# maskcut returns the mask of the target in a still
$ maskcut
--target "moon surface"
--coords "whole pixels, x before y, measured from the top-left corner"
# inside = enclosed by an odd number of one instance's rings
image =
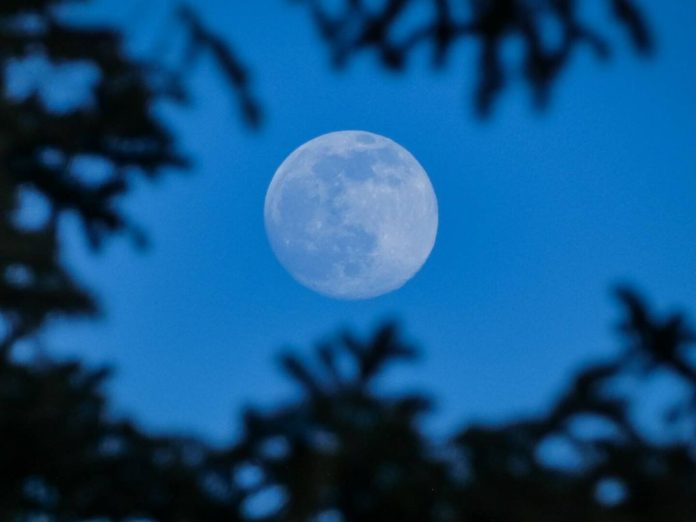
[[[265,226],[271,246],[279,261],[298,282],[322,295],[342,299],[363,299],[375,297],[397,289],[414,276],[426,261],[434,246],[438,225],[438,210],[436,197],[426,171],[407,150],[388,138],[364,131],[341,131],[322,135],[300,146],[285,159],[276,172],[267,191],[264,210]]]

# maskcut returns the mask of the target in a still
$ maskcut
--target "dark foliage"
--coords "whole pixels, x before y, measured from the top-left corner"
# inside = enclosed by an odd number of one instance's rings
[[[215,472],[215,453],[199,441],[146,435],[130,422],[111,420],[108,416],[106,400],[102,387],[107,371],[88,371],[77,362],[57,363],[45,362],[26,366],[5,362],[0,367],[0,479],[3,486],[0,495],[0,520],[11,522],[29,520],[93,520],[101,516],[111,520],[124,520],[136,516],[162,521],[204,520],[209,521],[237,521],[234,494],[224,476]]]
[[[112,418],[102,387],[108,372],[88,370],[77,363],[37,362],[27,365],[4,361],[0,370],[0,520],[11,522],[34,519],[67,521],[144,519],[162,521],[254,520],[271,521],[357,520],[366,522],[390,520],[421,522],[529,521],[690,522],[696,517],[696,424],[695,339],[681,315],[663,317],[653,314],[633,292],[618,292],[626,313],[620,329],[626,346],[614,356],[580,370],[543,415],[495,425],[470,425],[444,440],[433,440],[420,427],[422,417],[430,411],[430,400],[418,394],[384,394],[377,382],[389,364],[414,358],[416,351],[402,342],[394,326],[384,326],[366,343],[347,335],[317,348],[315,361],[304,361],[289,353],[280,359],[284,370],[302,388],[301,398],[269,411],[252,409],[243,414],[243,436],[228,448],[215,449],[197,440],[146,434],[131,422]],[[666,379],[682,391],[677,398],[665,394],[659,414],[644,421],[640,394],[655,378]],[[572,455],[572,460],[547,452],[556,445]]]
[[[610,53],[609,42],[596,27],[600,21],[586,22],[581,15],[581,0],[428,0],[424,2],[417,0],[346,0],[339,11],[335,7],[336,3],[329,0],[304,0],[310,7],[322,37],[330,45],[335,65],[342,66],[354,55],[365,50],[374,50],[382,64],[390,69],[398,70],[404,67],[409,56],[418,45],[430,44],[434,66],[443,66],[457,42],[471,40],[479,45],[478,84],[475,95],[475,105],[480,115],[489,114],[494,102],[511,77],[514,68],[505,62],[503,49],[506,43],[513,39],[521,45],[524,55],[520,67],[523,80],[531,86],[536,104],[542,106],[547,103],[551,88],[561,72],[567,67],[577,47],[588,46],[600,59],[607,59]],[[616,24],[624,27],[635,49],[644,55],[653,49],[653,41],[645,19],[634,0],[604,0]]]
[[[239,102],[243,119],[249,125],[256,127],[260,125],[262,118],[260,105],[255,99],[251,91],[249,76],[246,68],[231,50],[228,43],[220,36],[208,29],[193,9],[186,5],[180,5],[178,13],[188,34],[188,43],[182,63],[188,69],[200,54],[205,52],[209,53],[216,63],[227,82],[236,92]],[[186,68],[181,73],[185,74]]]
[[[248,78],[237,57],[186,7],[180,9],[181,31],[188,41],[186,53],[175,66],[168,66],[157,60],[140,60],[126,54],[121,33],[114,28],[79,25],[60,15],[61,0],[2,1],[0,12],[0,226],[0,352],[7,353],[16,340],[38,328],[49,315],[84,315],[97,311],[94,299],[65,267],[60,238],[62,215],[76,215],[92,247],[97,248],[112,235],[126,233],[143,245],[145,235],[119,210],[118,201],[130,190],[137,177],[155,178],[167,167],[184,167],[187,163],[177,149],[172,133],[154,114],[155,103],[163,100],[186,101],[186,71],[202,53],[210,54],[238,96],[246,122],[257,125],[261,115],[248,90]],[[20,69],[31,62],[40,62],[59,76],[71,67],[82,67],[82,76],[97,78],[74,103],[55,102],[55,93],[69,88],[50,77],[34,78],[31,70]],[[18,77],[32,80],[30,88],[10,90],[10,81]]]
[[[66,214],[76,217],[93,249],[122,232],[143,243],[143,233],[123,214],[118,203],[137,179],[157,177],[166,168],[187,166],[170,131],[153,113],[156,101],[187,101],[186,72],[202,53],[212,57],[239,100],[244,120],[251,126],[260,123],[260,111],[250,92],[247,72],[235,54],[188,6],[179,8],[179,21],[189,45],[177,65],[137,59],[124,53],[121,34],[112,28],[85,27],[68,21],[60,13],[61,0],[5,0],[0,6],[0,298],[0,521],[190,521],[386,521],[641,521],[692,522],[696,517],[696,337],[681,315],[658,317],[632,291],[618,292],[626,313],[620,329],[626,347],[614,357],[580,370],[545,414],[504,424],[467,426],[445,440],[435,440],[422,430],[420,421],[430,410],[430,400],[418,394],[385,395],[377,382],[390,363],[415,358],[416,351],[402,342],[393,326],[384,326],[366,343],[347,335],[318,348],[316,360],[305,361],[290,353],[281,359],[283,370],[301,386],[302,398],[270,410],[251,409],[244,414],[241,440],[220,449],[192,438],[147,433],[130,420],[114,417],[103,387],[109,372],[40,357],[21,363],[8,352],[18,339],[39,329],[49,316],[95,314],[96,303],[65,266],[60,231]],[[454,16],[454,1],[430,0],[433,16],[403,37],[393,34],[398,20],[415,1],[384,0],[381,7],[358,0],[347,0],[345,13],[330,17],[320,0],[307,0],[339,63],[363,49],[376,49],[385,65],[399,69],[416,44],[431,42],[436,64],[442,64],[456,42],[470,36],[481,44],[478,108],[486,113],[510,73],[501,62],[501,45],[511,36],[521,37],[525,51],[524,76],[542,102],[577,45],[586,44],[605,57],[610,47],[597,31],[578,20],[578,1],[464,1],[466,19]],[[19,93],[8,87],[14,67],[36,59],[59,72],[74,65],[88,68],[96,79],[76,105],[54,104],[50,94],[60,86],[43,77]],[[640,52],[652,48],[647,26],[632,0],[606,0]],[[681,394],[675,399],[666,395],[660,414],[645,420],[639,392],[657,379],[667,379]],[[551,17],[562,28],[558,47],[544,46],[542,18]],[[559,445],[572,455],[571,464],[546,452]],[[251,508],[270,493],[263,513]]]
[[[242,456],[261,468],[266,486],[280,486],[288,496],[280,511],[270,514],[266,520],[309,520],[323,512],[340,513],[340,520],[523,521],[617,521],[692,520],[696,515],[696,383],[691,376],[694,369],[694,338],[678,315],[663,319],[651,314],[637,295],[622,289],[619,294],[629,314],[622,328],[627,340],[627,349],[614,358],[580,370],[546,415],[493,426],[468,426],[443,443],[432,441],[418,429],[418,418],[429,410],[429,402],[422,396],[386,397],[374,392],[373,381],[381,372],[364,372],[364,368],[380,368],[387,362],[412,355],[412,351],[401,344],[392,328],[384,328],[365,346],[348,338],[340,345],[321,348],[316,372],[289,356],[283,366],[304,387],[306,400],[269,414],[247,413],[245,440],[238,449]],[[643,409],[634,397],[657,374],[681,384],[683,395],[673,403],[666,398],[661,417],[651,418],[657,437],[643,433],[639,416]],[[573,454],[572,466],[544,456],[543,448],[560,444]],[[352,359],[352,371],[339,371],[334,361],[341,351]],[[279,444],[285,452],[268,451]]]

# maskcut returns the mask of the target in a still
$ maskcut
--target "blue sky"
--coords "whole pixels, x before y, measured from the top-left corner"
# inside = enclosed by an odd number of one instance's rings
[[[362,56],[340,73],[332,70],[305,9],[281,0],[199,2],[201,12],[213,28],[226,35],[252,69],[255,89],[268,117],[258,133],[241,126],[234,102],[211,66],[204,63],[192,75],[195,103],[187,108],[161,107],[162,116],[173,125],[183,147],[196,162],[191,173],[171,173],[155,183],[142,183],[124,205],[132,217],[149,231],[153,248],[141,254],[125,240],[116,240],[101,254],[93,256],[68,224],[69,262],[101,295],[106,315],[98,322],[55,324],[44,336],[45,343],[59,352],[115,365],[118,371],[111,385],[119,412],[130,412],[152,429],[200,433],[218,441],[234,435],[241,405],[272,403],[292,389],[278,373],[275,356],[286,345],[309,354],[313,343],[348,327],[365,336],[384,318],[400,319],[407,339],[423,347],[422,362],[391,371],[383,384],[390,389],[424,389],[436,397],[439,408],[430,426],[437,430],[475,419],[497,420],[543,408],[578,364],[603,355],[618,346],[611,328],[618,312],[608,292],[614,282],[633,282],[660,307],[692,307],[696,300],[696,71],[693,65],[695,5],[690,2],[643,3],[651,16],[659,46],[655,59],[644,61],[632,54],[620,32],[610,32],[618,52],[609,64],[599,63],[587,52],[579,52],[557,86],[550,110],[540,114],[532,109],[526,87],[515,84],[502,98],[491,121],[475,120],[470,102],[475,46],[460,45],[444,71],[432,72],[424,52],[415,56],[407,73],[398,75],[382,72],[371,55]],[[388,136],[406,147],[428,171],[438,197],[441,225],[434,251],[422,271],[400,291],[369,301],[333,301],[299,286],[276,261],[266,239],[263,222],[264,194],[276,168],[295,147],[318,135],[339,129],[362,129]],[[162,27],[166,2],[151,2],[130,27],[135,47],[147,45]],[[140,2],[96,2],[94,16],[125,24]]]

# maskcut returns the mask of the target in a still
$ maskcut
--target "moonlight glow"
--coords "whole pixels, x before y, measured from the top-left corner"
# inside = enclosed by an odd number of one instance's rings
[[[299,147],[279,167],[272,180],[266,196],[264,213],[267,233],[273,250],[281,263],[298,282],[322,294],[336,298],[357,299],[374,297],[399,288],[422,267],[434,245],[438,223],[437,201],[431,183],[424,169],[406,149],[384,137],[363,131],[341,131],[320,136]]]

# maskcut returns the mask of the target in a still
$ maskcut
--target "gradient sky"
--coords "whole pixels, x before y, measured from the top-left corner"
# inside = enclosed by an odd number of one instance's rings
[[[100,322],[55,324],[42,338],[53,350],[115,365],[118,371],[111,385],[119,412],[129,412],[152,428],[204,434],[214,440],[225,440],[235,433],[239,409],[246,404],[271,404],[292,389],[278,371],[275,357],[281,347],[293,346],[307,354],[315,342],[348,327],[365,336],[384,318],[399,318],[407,339],[423,347],[422,362],[394,369],[384,381],[389,389],[424,389],[436,398],[439,408],[430,425],[437,430],[475,419],[502,420],[516,413],[541,411],[576,367],[617,347],[611,327],[618,315],[608,289],[617,281],[633,282],[659,307],[682,306],[696,313],[696,72],[694,61],[696,4],[680,0],[642,2],[650,14],[660,49],[650,62],[635,57],[619,31],[609,32],[618,49],[610,64],[598,63],[587,51],[579,52],[554,92],[551,109],[541,114],[532,109],[526,87],[518,84],[506,92],[490,122],[472,118],[471,96],[475,46],[458,46],[446,70],[434,73],[427,65],[427,51],[416,55],[407,74],[383,73],[372,56],[363,55],[342,72],[334,72],[305,9],[284,0],[241,2],[212,1],[196,2],[209,25],[225,35],[252,69],[255,89],[268,117],[259,133],[241,126],[234,102],[212,67],[202,63],[191,78],[196,100],[190,108],[160,108],[196,164],[191,174],[172,173],[154,184],[144,183],[124,202],[129,214],[149,231],[153,248],[141,254],[126,240],[116,240],[101,254],[93,256],[68,224],[69,261],[84,280],[100,293],[106,314]],[[264,233],[263,214],[265,191],[276,168],[295,147],[318,135],[339,129],[363,129],[388,136],[406,147],[428,171],[438,196],[441,226],[433,254],[423,270],[401,290],[375,300],[350,302],[329,300],[298,285],[275,260]],[[162,16],[168,2],[103,1],[92,13],[128,27],[136,49],[145,46],[167,26]]]

